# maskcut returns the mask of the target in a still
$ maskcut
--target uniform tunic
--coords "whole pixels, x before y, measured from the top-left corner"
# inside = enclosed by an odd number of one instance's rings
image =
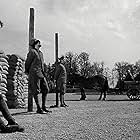
[[[31,49],[27,55],[27,58],[25,62],[25,73],[28,73],[29,75],[29,87],[30,87],[33,94],[39,94],[40,92],[44,94],[46,94],[47,93],[49,89],[48,84],[45,78],[43,72],[44,74],[44,63],[43,54],[40,50],[32,49]]]
[[[57,88],[60,93],[64,94],[66,91],[66,85],[67,75],[66,70],[64,65],[60,63],[60,64],[57,65],[55,72],[54,78],[56,81]]]
[[[45,77],[43,75],[44,67],[43,63],[44,64],[43,54],[42,52],[35,49],[31,49],[28,54],[27,57],[26,61],[25,62],[25,72],[29,74],[33,74],[41,78]]]

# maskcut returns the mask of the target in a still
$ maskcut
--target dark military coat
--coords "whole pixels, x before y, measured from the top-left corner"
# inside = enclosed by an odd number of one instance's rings
[[[63,64],[59,64],[56,66],[55,75],[54,73],[54,78],[57,82],[61,82],[66,83],[67,77],[67,75],[65,67]]]
[[[40,50],[32,49],[31,49],[27,55],[27,58],[25,62],[25,73],[30,74],[35,74],[33,75],[40,77],[38,78],[42,78],[44,77],[43,72],[44,74],[44,63],[43,54]]]

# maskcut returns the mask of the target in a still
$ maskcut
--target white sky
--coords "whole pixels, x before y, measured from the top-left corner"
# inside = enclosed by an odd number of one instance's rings
[[[5,51],[6,54],[10,53],[18,54],[25,58],[27,54],[28,50],[28,33],[29,15],[29,11],[30,7],[35,7],[35,37],[41,40],[43,45],[41,50],[43,51],[46,64],[47,63],[53,63],[55,58],[54,57],[54,36],[55,32],[59,32],[59,56],[69,51],[79,53],[84,51],[90,54],[90,61],[104,61],[108,67],[112,67],[115,62],[121,61],[125,61],[133,63],[140,59],[140,0],[0,0],[0,19],[5,23],[4,28],[0,32],[0,49]]]

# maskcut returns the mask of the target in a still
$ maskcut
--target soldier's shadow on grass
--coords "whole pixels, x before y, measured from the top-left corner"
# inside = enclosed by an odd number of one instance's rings
[[[32,112],[25,111],[21,112],[11,113],[12,116],[21,115],[35,115],[40,114],[36,112]],[[48,112],[43,112],[45,113],[41,113],[44,114],[51,114]]]
[[[23,111],[25,112],[21,112],[11,113],[12,116],[21,115],[34,115],[38,113],[34,112],[31,112]],[[3,117],[2,113],[1,115],[0,113],[0,117]]]
[[[12,116],[21,115],[34,115],[38,113],[34,112],[22,111],[24,112],[21,112],[11,113]]]

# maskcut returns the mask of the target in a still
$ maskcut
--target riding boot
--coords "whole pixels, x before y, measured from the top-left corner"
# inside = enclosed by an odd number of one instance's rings
[[[42,109],[47,107],[45,105],[46,103],[47,94],[43,94],[42,92]]]
[[[67,107],[69,106],[65,103],[64,98],[64,94],[60,94],[60,105],[61,103],[60,107]]]
[[[68,106],[65,102],[64,99],[64,94],[63,97],[63,105],[64,103],[65,107],[69,107]]]
[[[66,105],[64,101],[64,94],[60,95],[62,96],[62,101],[63,105]]]
[[[60,96],[60,106],[61,106],[65,105],[63,103],[63,98],[61,93]]]
[[[46,105],[45,107],[47,95],[48,94],[44,93],[46,94],[42,93],[42,110],[46,112],[51,113],[52,111],[46,109]]]
[[[37,113],[38,113],[42,114],[43,112],[43,111],[40,106],[39,104],[38,95],[39,94],[35,94],[34,97],[35,102],[37,107]]]
[[[0,109],[5,119],[7,120],[9,125],[13,125],[17,124],[15,121],[15,120],[10,113],[8,109],[8,107],[5,101],[2,96],[2,94],[0,94]]]

